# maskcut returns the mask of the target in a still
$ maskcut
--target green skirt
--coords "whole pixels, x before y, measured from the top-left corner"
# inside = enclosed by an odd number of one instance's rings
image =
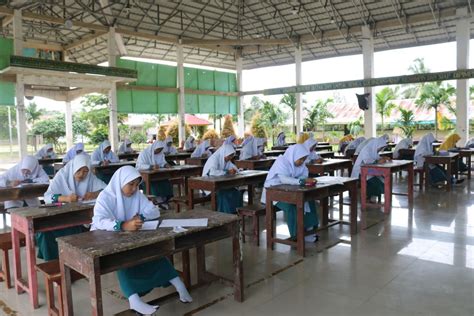
[[[54,175],[54,169],[53,165],[43,165],[42,167],[45,172],[48,176],[53,175]]]
[[[367,181],[367,197],[370,198],[373,196],[377,196],[377,197],[383,194],[384,192],[384,183],[377,177],[373,177],[368,180]]]
[[[178,273],[177,272],[167,258],[161,258],[161,259],[137,265],[129,268],[118,270],[117,274],[121,290],[127,298],[136,293],[140,296],[145,295],[157,287],[167,287],[170,285],[169,281],[177,277]]]
[[[150,193],[155,196],[162,197],[168,199],[172,197],[173,197],[173,188],[169,180],[162,180],[160,181],[153,181],[151,184]],[[144,182],[142,187],[144,192],[146,192],[146,184],[145,186]]]
[[[234,188],[230,189],[224,189],[217,191],[217,203],[218,211],[225,213],[229,213],[234,214],[236,213],[236,209],[243,206],[243,198],[241,192]]]
[[[85,228],[82,226],[75,226],[73,227],[45,232],[40,232],[35,234],[36,243],[38,247],[38,252],[37,257],[46,261],[55,260],[59,258],[58,250],[58,246],[55,238],[81,233],[85,231]]]
[[[277,202],[276,207],[279,209],[284,211],[284,218],[287,223],[289,232],[291,238],[295,238],[297,235],[297,219],[296,206],[295,204],[291,204],[284,202]],[[304,213],[304,226],[305,230],[313,228],[317,228],[319,225],[319,220],[316,205],[314,201],[308,201],[309,205],[310,211],[309,213]]]

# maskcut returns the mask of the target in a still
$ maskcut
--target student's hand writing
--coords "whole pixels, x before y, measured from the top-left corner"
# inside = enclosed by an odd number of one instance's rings
[[[160,167],[159,165],[155,165],[154,164],[153,169],[157,170],[161,168]]]
[[[238,172],[237,171],[236,169],[229,169],[228,172],[228,174],[233,175],[234,175]]]
[[[140,217],[136,215],[131,219],[128,221],[123,222],[122,227],[123,230],[126,231],[133,231],[140,230],[143,224],[143,222]]]
[[[83,198],[83,200],[91,200],[97,198],[97,193],[93,192],[86,192]]]
[[[10,185],[14,187],[17,186],[21,183],[21,180],[12,180],[10,183]]]
[[[103,163],[104,166],[108,166],[110,162],[108,160],[104,160]]]
[[[77,195],[73,193],[73,194],[70,195],[66,197],[67,202],[72,203],[72,202],[76,202],[78,201],[78,197]]]

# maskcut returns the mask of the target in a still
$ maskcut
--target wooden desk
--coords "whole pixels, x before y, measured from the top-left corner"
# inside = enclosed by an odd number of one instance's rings
[[[242,169],[249,170],[269,170],[275,161],[277,159],[273,157],[270,158],[268,158],[256,160],[236,160],[235,163],[237,167]]]
[[[248,203],[253,205],[253,186],[264,182],[268,173],[267,171],[261,171],[247,170],[235,175],[213,176],[192,177],[188,179],[188,197],[189,209],[193,209],[196,199],[193,192],[195,190],[211,191],[211,207],[213,211],[217,211],[217,199],[216,194],[218,190],[234,188],[241,186],[248,186]]]
[[[415,149],[413,148],[404,148],[399,150],[399,157],[404,157],[408,159],[409,160],[414,160]]]
[[[413,161],[409,160],[395,160],[381,164],[361,165],[361,204],[362,210],[365,210],[367,205],[367,176],[382,176],[384,179],[384,211],[387,215],[391,211],[392,199],[392,194],[399,195],[408,195],[409,206],[412,207],[413,203],[413,184],[414,176]],[[403,170],[408,171],[408,193],[392,193],[392,174]]]
[[[387,157],[392,159],[393,155],[393,152],[389,151],[380,151],[379,154],[380,157]],[[359,155],[354,153],[352,157],[353,162],[355,163],[358,157],[358,156]]]
[[[15,200],[22,200],[35,198],[43,196],[47,190],[50,184],[24,184],[20,187],[0,187],[0,202]]]
[[[88,278],[90,291],[92,310],[91,315],[104,315],[102,300],[101,275],[132,266],[166,257],[181,252],[188,252],[191,248],[196,248],[197,276],[198,284],[202,284],[209,278],[210,274],[206,272],[205,261],[205,245],[225,238],[232,238],[234,281],[234,299],[240,303],[244,299],[242,250],[240,243],[240,221],[238,216],[216,212],[191,210],[183,213],[167,214],[162,218],[208,218],[208,227],[188,227],[186,232],[174,233],[171,228],[160,228],[154,231],[121,232],[95,231],[85,233],[78,235],[58,238],[65,315],[70,316],[74,314],[71,284],[71,270],[75,270]]]
[[[351,159],[329,159],[324,161],[321,163],[317,163],[307,164],[307,167],[311,175],[317,175],[321,176],[327,173],[334,175],[334,171],[341,170],[341,176],[344,172],[344,170],[348,170],[348,176],[350,177],[353,165]]]
[[[270,149],[275,150],[281,150],[286,151],[286,150],[289,146],[290,145],[286,145],[284,146],[274,146]]]
[[[120,160],[124,159],[129,160],[136,160],[138,158],[139,154],[139,152],[134,152],[132,153],[128,153],[118,154],[118,157]]]
[[[53,165],[55,163],[62,162],[63,158],[61,157],[62,158],[57,157],[59,158],[51,158],[43,159],[45,158],[39,159],[38,158],[38,163],[41,165]]]
[[[325,146],[327,146],[331,144],[328,142],[318,142],[318,145]]]
[[[123,161],[125,162],[110,163],[107,165],[92,165],[93,172],[96,174],[100,173],[106,175],[112,175],[120,168],[124,166],[130,166],[135,167],[136,163],[136,161]]]
[[[193,176],[197,176],[201,175],[202,171],[202,167],[198,166],[186,165],[177,165],[170,168],[162,168],[155,170],[139,170],[143,180],[146,185],[146,194],[149,195],[151,194],[151,183],[154,181],[176,178],[187,178]]]
[[[446,184],[447,191],[450,191],[452,186],[451,179],[453,175],[457,174],[459,154],[450,152],[446,155],[432,155],[424,156],[425,160],[424,165],[424,170],[426,177],[425,185],[425,189],[429,189],[428,188],[430,181],[429,164],[433,164],[444,165],[446,166],[447,180],[447,186]]]
[[[318,143],[319,144],[315,147],[315,151],[332,151],[332,146],[330,145],[321,145]]]
[[[189,165],[201,166],[203,167],[207,161],[209,157],[202,158],[194,158],[190,157],[192,158],[187,158],[185,161],[186,164]]]
[[[467,175],[468,179],[471,179],[472,163],[472,155],[474,155],[474,148],[460,148],[458,149],[454,149],[450,150],[451,152],[458,153],[459,155],[459,159],[467,158],[466,159],[466,165],[468,169],[467,171]]]
[[[333,158],[334,158],[335,153],[332,151],[317,151],[315,152],[321,156],[321,157],[326,159]]]
[[[330,196],[336,194],[346,191],[349,191],[351,201],[350,208],[350,228],[351,234],[357,234],[357,179],[340,177],[324,177],[327,178],[333,178],[344,183],[343,185],[337,184],[323,184],[317,183],[315,187],[307,187],[282,184],[266,188],[266,214],[267,246],[268,249],[273,249],[274,243],[281,243],[293,246],[296,246],[298,255],[305,256],[305,244],[304,237],[306,232],[304,228],[304,204],[306,201],[321,200],[322,208],[322,228],[326,228],[328,223],[328,201]],[[295,241],[288,239],[281,239],[276,237],[274,225],[275,221],[274,202],[280,201],[296,205],[297,219],[297,240]]]
[[[191,157],[191,153],[189,152],[178,152],[177,154],[173,154],[165,155],[166,162],[167,161],[185,161],[186,159]]]
[[[33,307],[38,309],[38,289],[37,276],[35,267],[36,263],[35,246],[35,233],[56,230],[76,226],[83,224],[90,224],[93,214],[93,204],[71,203],[58,207],[47,208],[33,207],[19,208],[10,210],[11,216],[12,227],[13,258],[15,270],[15,287],[18,294],[24,291],[28,292]],[[21,260],[20,251],[20,233],[25,235],[26,243],[27,279],[22,278]]]
[[[264,154],[265,156],[270,157],[276,157],[280,155],[283,155],[284,154],[286,150],[272,150],[268,151],[265,151]]]

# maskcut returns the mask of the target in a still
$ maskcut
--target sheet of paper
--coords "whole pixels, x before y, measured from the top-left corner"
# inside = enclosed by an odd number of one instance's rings
[[[147,221],[143,223],[141,230],[156,230],[157,226],[159,221],[157,220],[153,221]]]
[[[337,184],[344,185],[344,182],[340,180],[337,178],[322,176],[324,177],[319,177],[315,178],[319,184]]]
[[[166,219],[161,222],[160,227],[175,227],[179,226],[184,227],[207,227],[208,223],[208,219],[206,218],[202,218],[198,219]]]
[[[96,203],[96,199],[91,199],[93,200],[84,200],[80,201],[80,203],[85,204],[94,204]]]

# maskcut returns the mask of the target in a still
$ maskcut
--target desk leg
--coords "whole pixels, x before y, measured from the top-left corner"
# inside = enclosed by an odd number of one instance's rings
[[[367,173],[365,169],[363,168],[361,168],[361,208],[364,212],[366,210],[367,198]]]
[[[413,164],[412,164],[408,166],[408,197],[409,207],[412,208],[413,206],[413,200],[414,182],[414,171]]]
[[[253,197],[254,193],[253,186],[254,185],[250,184],[248,186],[248,203],[249,205],[253,205]]]
[[[15,276],[14,274],[15,288],[18,294],[19,294],[23,293],[23,289],[19,286],[19,283],[22,278],[21,260],[20,251],[20,232],[16,229],[15,224],[12,224],[12,244],[13,252],[14,270]]]
[[[358,183],[354,182],[350,185],[349,191],[350,203],[350,228],[351,234],[357,234],[357,210],[358,212],[357,203],[357,184]]]
[[[267,238],[266,237],[267,245],[267,249],[269,249],[273,250],[274,227],[273,222],[274,224],[274,218],[275,214],[274,214],[272,201],[270,198],[268,193],[267,192],[266,201],[266,219],[265,217],[266,222]]]
[[[425,183],[425,191],[429,190],[428,189],[429,184],[431,181],[429,165],[425,160],[424,164],[423,169],[424,167]]]
[[[328,225],[329,213],[329,201],[328,197],[326,197],[322,199],[321,198],[320,203],[322,208],[321,221],[323,227],[325,227]]]
[[[188,186],[188,209],[190,210],[194,208],[194,193],[192,188]]]
[[[185,250],[183,251],[182,252],[182,269],[184,282],[187,288],[188,288],[191,286],[191,282],[190,263],[190,255],[189,250]]]
[[[211,207],[213,211],[218,211],[217,206],[217,193],[216,191],[212,191],[211,194]]]
[[[72,316],[74,313],[73,308],[73,304],[71,284],[71,269],[67,266],[65,265],[63,260],[62,260],[60,256],[60,262],[61,280],[62,284],[63,310],[65,316]]]
[[[304,219],[304,200],[302,196],[297,202],[296,204],[297,228],[297,254],[303,257],[305,256],[305,243],[304,236],[305,238]]]
[[[25,237],[26,241],[26,255],[27,263],[28,285],[28,289],[30,297],[32,304],[35,309],[39,307],[38,300],[38,287],[37,276],[35,266],[36,266],[35,249],[35,237],[33,231],[29,228]],[[32,222],[28,224],[32,226]]]
[[[206,278],[205,277],[206,272],[205,253],[205,246],[199,246],[197,247],[196,248],[196,266],[197,278],[198,284],[205,282]]]
[[[103,314],[101,283],[101,279],[100,268],[98,260],[96,260],[93,265],[93,268],[91,276],[89,279],[89,283],[91,299],[92,309],[92,316],[102,316]]]
[[[244,300],[243,273],[243,264],[242,251],[240,241],[240,224],[238,223],[233,225],[232,232],[233,256],[234,278],[234,299],[239,302],[241,302]]]
[[[471,179],[471,154],[469,154],[466,158],[467,167],[468,175],[468,179]]]
[[[447,166],[447,191],[451,191],[451,181],[453,173],[451,160],[447,165],[446,168]]]
[[[384,173],[384,212],[385,214],[389,214],[391,210],[392,200],[392,175],[391,170],[387,168],[387,169]]]

